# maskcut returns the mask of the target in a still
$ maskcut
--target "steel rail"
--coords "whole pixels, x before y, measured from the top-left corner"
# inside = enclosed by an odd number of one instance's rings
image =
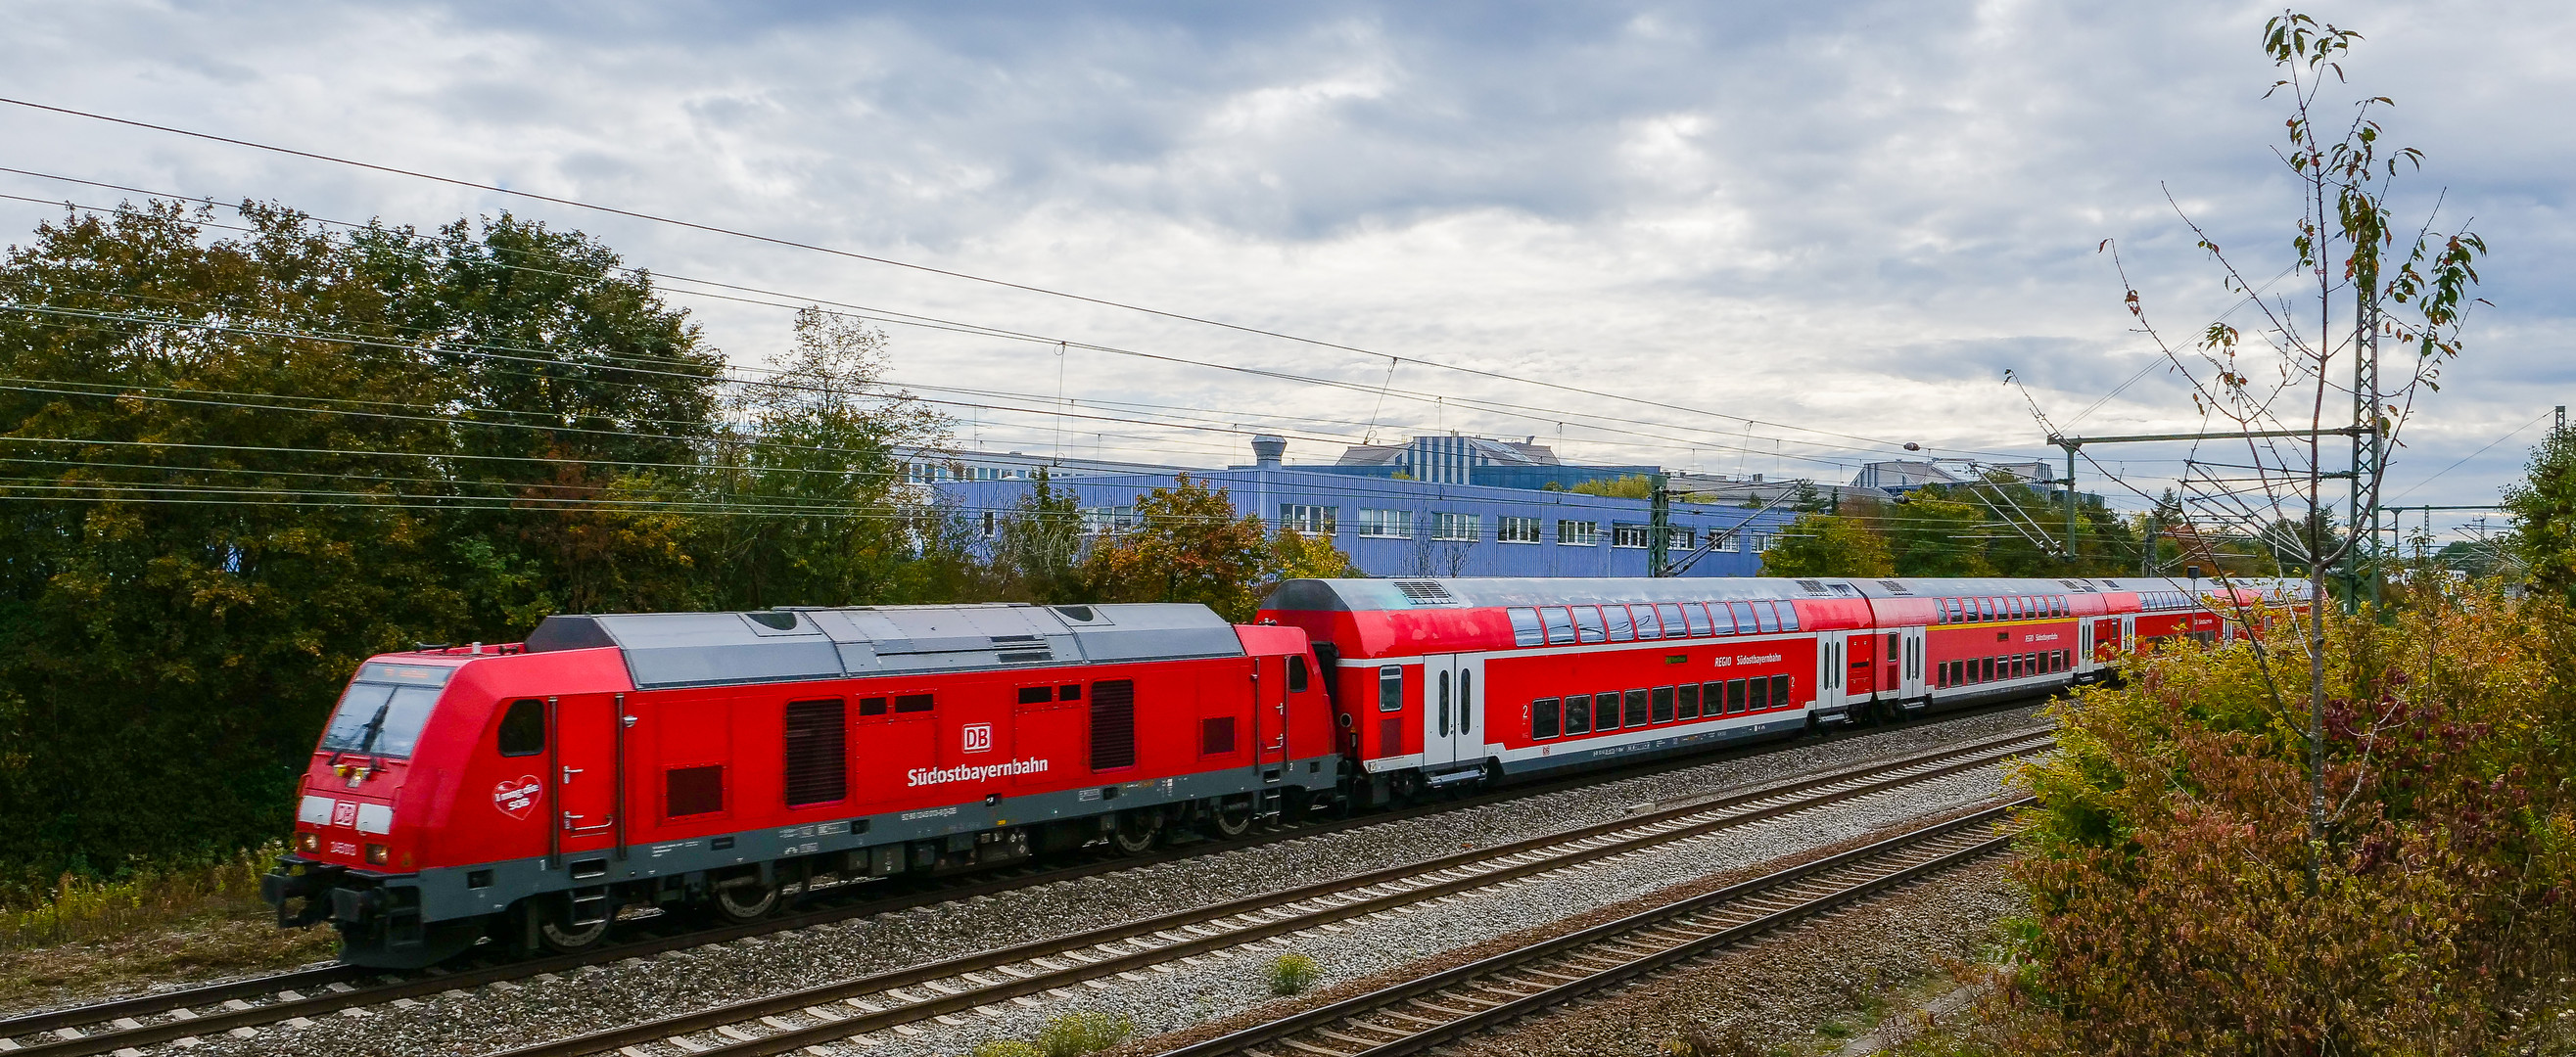
[[[408,971],[341,965],[315,967],[0,1018],[0,1052],[49,1054],[70,1057],[104,1050],[66,1044],[100,1032],[61,1034],[63,1030],[282,993],[324,988],[365,997],[333,1006],[299,994],[280,1003],[184,1018],[200,1029],[219,1030],[263,1023],[253,1010],[277,1010],[272,1020],[460,988],[793,929],[1138,868],[1307,837],[1326,835],[1588,786],[1762,755],[1788,747],[1794,742],[1759,742],[1715,751],[1515,785],[1467,797],[1331,821],[1299,821],[1240,838],[1194,840],[1135,856],[1096,851],[1080,862],[1038,870],[905,882],[928,886],[854,906],[845,904],[755,922],[617,944],[575,953],[467,966]],[[371,977],[387,981],[355,990],[331,987]],[[443,981],[425,991],[404,989],[427,978]],[[1974,714],[1962,712],[1916,722],[1927,725]],[[10,1039],[54,1035],[49,1041],[21,1045]],[[817,894],[831,899],[844,886],[836,885]],[[284,1002],[311,1003],[286,1010]],[[146,1034],[115,1037],[142,1041]]]
[[[504,1051],[495,1057],[575,1057],[713,1031],[730,1042],[681,1046],[690,1053],[742,1057],[785,1053],[928,1018],[964,1012],[1114,973],[1126,972],[1408,905],[1804,811],[1987,766],[2054,744],[2044,727],[1704,798],[1660,811],[1247,897],[1119,925],[812,987]],[[779,1018],[798,1013],[815,1023],[793,1026]],[[768,1034],[753,1036],[738,1025],[753,1025]]]
[[[1794,867],[1208,1040],[1162,1052],[1161,1057],[1204,1057],[1240,1053],[1267,1056],[1258,1046],[1343,1027],[1325,1038],[1334,1045],[1292,1042],[1298,1052],[1341,1057],[1389,1057],[1417,1053],[1759,936],[2009,847],[2010,833],[1978,833],[2009,821],[2011,813],[2036,801],[2025,798]],[[1785,908],[1767,905],[1784,897],[1798,900]]]
[[[1051,868],[916,882],[926,887],[750,923],[687,931],[570,953],[467,966],[405,972],[344,965],[319,967],[0,1018],[0,1053],[78,1057],[306,1017],[711,944],[1152,866],[1309,837],[1321,836],[1776,752],[1803,741],[1765,742],[1515,785],[1459,799],[1332,821],[1291,823],[1241,838],[1196,840],[1140,855],[1097,854],[1085,861]],[[2020,704],[2010,701],[1905,723],[1893,729],[1936,725]],[[873,883],[848,883],[820,891],[815,898],[831,899],[841,888],[873,888]],[[146,1025],[136,1018],[170,1013],[174,1019]],[[283,995],[278,1001],[254,1005],[244,1000],[261,995]],[[372,976],[382,984],[350,986]],[[197,1007],[222,1005],[199,1014]]]

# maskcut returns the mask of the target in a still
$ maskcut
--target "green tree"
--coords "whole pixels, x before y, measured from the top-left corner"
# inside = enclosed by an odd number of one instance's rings
[[[736,422],[720,431],[704,472],[674,475],[665,486],[666,493],[707,503],[693,520],[692,546],[717,565],[713,605],[752,610],[780,605],[852,605],[943,599],[960,590],[956,514],[930,508],[926,497],[905,483],[899,450],[936,447],[947,437],[948,420],[881,380],[887,368],[886,338],[876,329],[810,308],[796,314],[791,349],[769,361],[768,372],[736,383],[726,402]]]
[[[1000,519],[993,549],[997,575],[1003,580],[1006,597],[1048,604],[1083,601],[1085,589],[1080,567],[1082,552],[1081,518],[1075,493],[1054,487],[1049,470],[1041,466],[1029,492],[1019,500],[1016,510]]]
[[[1856,520],[1822,513],[1807,513],[1780,532],[1771,547],[1762,554],[1762,575],[1776,577],[1885,577],[1895,575],[1895,564],[1885,539],[1871,527]]]
[[[1284,527],[1271,540],[1271,559],[1265,588],[1287,579],[1324,579],[1352,577],[1362,575],[1349,556],[1336,547],[1328,535],[1309,536]]]
[[[2524,480],[2510,484],[2504,489],[2504,504],[2514,526],[2507,546],[2535,588],[2576,604],[2576,431],[2555,431],[2531,453]]]
[[[1651,476],[1640,474],[1631,474],[1607,479],[1596,479],[1579,482],[1568,489],[1573,493],[1607,497],[1645,500],[1652,498],[1653,480]]]
[[[1227,492],[1181,474],[1174,485],[1139,496],[1134,508],[1140,524],[1098,538],[1085,556],[1084,575],[1093,595],[1104,602],[1192,602],[1205,604],[1230,620],[1247,621],[1253,616],[1269,565],[1270,549],[1260,518],[1235,514]]]

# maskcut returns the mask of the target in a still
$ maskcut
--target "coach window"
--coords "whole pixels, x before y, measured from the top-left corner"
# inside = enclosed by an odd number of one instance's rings
[[[1782,630],[1793,632],[1800,630],[1799,618],[1794,603],[1790,602],[1780,602],[1775,604],[1780,616]]]
[[[1379,669],[1379,707],[1381,712],[1399,712],[1403,706],[1403,669],[1399,666],[1386,666]]]
[[[1711,624],[1707,609],[1701,602],[1684,603],[1679,607],[1687,626],[1689,634],[1694,637],[1706,637],[1715,634],[1715,627]],[[1668,627],[1671,622],[1667,620]]]
[[[1551,739],[1560,735],[1560,701],[1554,697],[1534,700],[1531,706],[1531,736],[1533,740]]]
[[[1646,725],[1648,721],[1648,692],[1643,689],[1630,689],[1624,693],[1624,704],[1623,727],[1638,727]]]
[[[1754,604],[1749,602],[1728,603],[1734,622],[1734,633],[1739,634],[1750,634],[1755,632],[1757,627]]]
[[[1675,720],[1675,687],[1666,686],[1654,688],[1650,691],[1650,723],[1669,723]]]
[[[1727,710],[1730,715],[1746,712],[1750,708],[1749,681],[1744,679],[1735,679],[1727,683]]]
[[[1790,707],[1793,703],[1791,676],[1778,675],[1771,678],[1773,703],[1774,708]]]
[[[1698,684],[1684,684],[1679,687],[1678,717],[1684,720],[1697,719],[1700,714],[1700,688]]]
[[[1587,695],[1572,695],[1564,698],[1564,719],[1563,730],[1566,735],[1584,734],[1590,732],[1591,708],[1591,698]]]
[[[1576,638],[1572,616],[1566,608],[1553,606],[1540,610],[1547,643],[1551,645],[1564,645],[1576,643]]]
[[[1996,677],[1996,658],[1992,657],[1981,658],[1979,668],[1980,682],[1993,682]]]
[[[1292,655],[1288,661],[1288,690],[1293,693],[1306,691],[1309,686],[1309,668],[1305,655]]]
[[[1538,611],[1532,608],[1515,608],[1506,610],[1513,629],[1515,646],[1535,646],[1545,644],[1545,637]]]
[[[1586,644],[1596,644],[1606,641],[1606,632],[1599,606],[1592,605],[1570,606],[1575,620],[1578,642]]]
[[[1661,619],[1652,605],[1638,604],[1630,607],[1639,640],[1650,640],[1665,637]],[[1672,634],[1680,634],[1677,628]]]
[[[1618,729],[1620,725],[1620,708],[1621,694],[1615,691],[1594,694],[1594,727],[1595,731],[1604,732]]]
[[[1613,642],[1630,641],[1638,637],[1626,606],[1615,604],[1600,607],[1606,618],[1608,640]]]
[[[1665,603],[1656,606],[1664,637],[1669,638],[1678,638],[1705,633],[1691,626],[1684,612],[1684,607],[1678,604]]]
[[[1755,712],[1765,711],[1773,706],[1769,696],[1770,680],[1762,678],[1750,679],[1750,691],[1749,710]]]
[[[1457,730],[1462,735],[1472,733],[1473,722],[1470,712],[1473,699],[1472,689],[1473,671],[1461,671],[1458,676],[1458,695]]]
[[[533,699],[522,699],[512,703],[504,714],[498,729],[498,748],[500,755],[507,757],[528,756],[543,752],[545,745],[545,721],[542,701]]]
[[[1451,695],[1450,672],[1442,671],[1437,674],[1436,683],[1436,703],[1437,733],[1444,738],[1451,734]]]
[[[1777,632],[1783,629],[1774,604],[1766,601],[1752,604],[1759,631],[1765,633]]]

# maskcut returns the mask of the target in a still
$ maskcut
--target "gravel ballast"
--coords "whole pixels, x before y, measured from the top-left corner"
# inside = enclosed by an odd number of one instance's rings
[[[1624,817],[1639,803],[1674,803],[1739,787],[1995,735],[2033,725],[2035,706],[1842,738],[1454,812],[839,923],[436,996],[410,1005],[373,1007],[296,1026],[269,1026],[250,1038],[207,1037],[193,1054],[480,1053],[1088,929],[1368,869]],[[1596,865],[1574,885],[1557,879],[1344,924],[1329,945],[1294,941],[1324,964],[1322,987],[1689,879],[1841,839],[1888,823],[1990,798],[1999,790],[1995,770],[1986,769]],[[1244,1008],[1269,997],[1259,978],[1268,956],[1240,953],[1110,986],[945,1025],[919,1036],[882,1034],[873,1054],[963,1052],[983,1038],[1032,1032],[1042,1018],[1099,1001],[1136,1016],[1140,1031],[1162,1030]]]

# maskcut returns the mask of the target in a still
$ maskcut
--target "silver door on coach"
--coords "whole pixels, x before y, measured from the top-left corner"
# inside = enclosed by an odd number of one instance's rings
[[[1477,763],[1483,759],[1484,730],[1482,659],[1477,655],[1442,654],[1425,657],[1424,766],[1432,768],[1456,762]]]

